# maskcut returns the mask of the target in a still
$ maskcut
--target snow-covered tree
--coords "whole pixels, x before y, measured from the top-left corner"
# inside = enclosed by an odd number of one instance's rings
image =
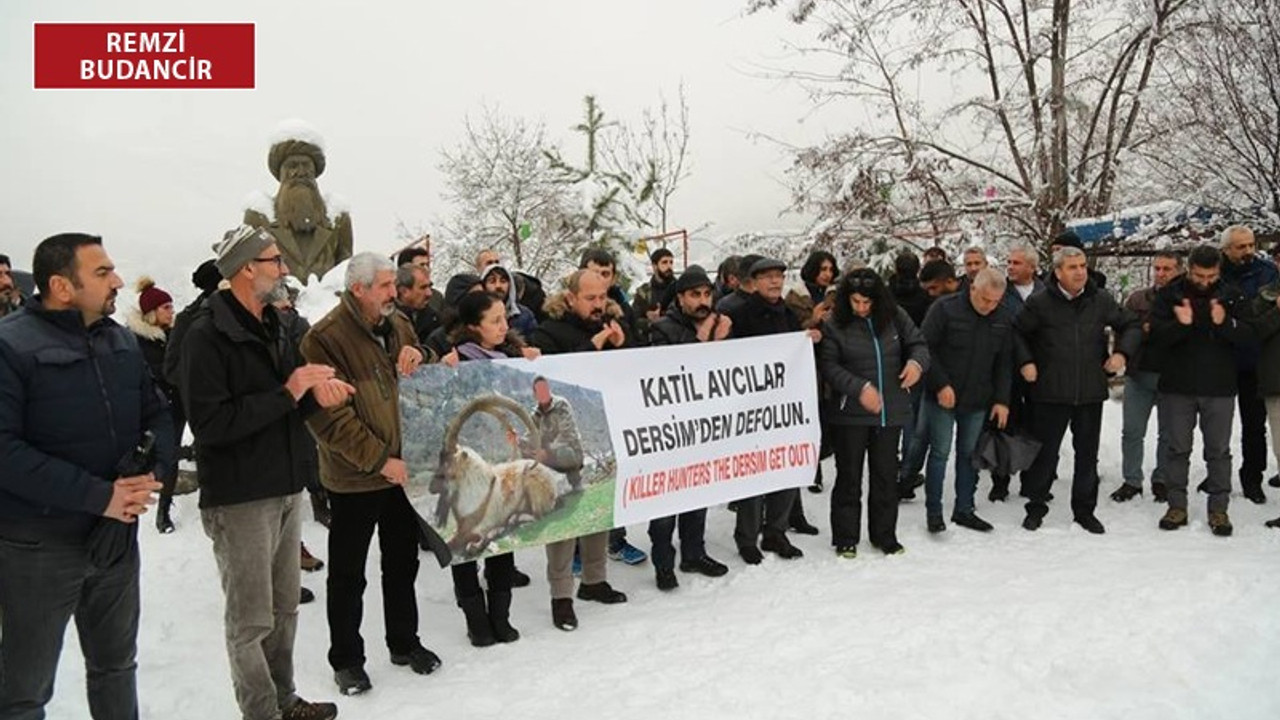
[[[834,246],[904,240],[922,244],[981,231],[989,239],[1013,235],[1045,242],[1070,218],[1102,214],[1113,207],[1128,153],[1160,138],[1160,129],[1140,122],[1152,89],[1153,71],[1169,37],[1181,31],[1188,0],[1123,0],[1114,3],[1054,0],[799,0],[789,4],[789,19],[816,30],[817,45],[800,57],[836,58],[836,67],[784,70],[785,75],[802,83],[816,103],[852,102],[870,114],[870,121],[814,147],[798,150],[792,170],[794,209],[817,217],[811,234],[818,243]],[[778,8],[781,0],[748,0],[750,13]]]

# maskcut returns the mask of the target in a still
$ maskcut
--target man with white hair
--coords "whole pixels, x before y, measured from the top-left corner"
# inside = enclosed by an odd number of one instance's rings
[[[964,250],[962,256],[965,275],[965,282],[966,286],[973,281],[979,271],[986,269],[989,265],[988,259],[985,250],[978,246],[970,246]]]
[[[1238,402],[1241,430],[1241,465],[1239,471],[1239,479],[1244,496],[1258,505],[1266,501],[1262,483],[1267,464],[1266,429],[1266,407],[1259,391],[1258,370],[1260,347],[1256,341],[1236,346],[1236,361],[1238,373]],[[1221,239],[1223,282],[1236,287],[1243,296],[1245,303],[1252,303],[1262,289],[1277,282],[1280,276],[1275,265],[1258,255],[1254,232],[1247,226],[1235,225],[1224,229]]]
[[[1023,528],[1037,531],[1047,513],[1050,488],[1058,464],[1060,445],[1069,426],[1072,432],[1075,457],[1071,502],[1075,522],[1091,534],[1105,533],[1105,528],[1095,515],[1098,487],[1097,465],[1103,402],[1109,397],[1107,376],[1124,370],[1128,358],[1136,355],[1142,332],[1136,316],[1120,307],[1111,295],[1099,289],[1089,277],[1086,256],[1078,247],[1063,247],[1054,256],[1054,280],[1045,291],[1031,295],[1015,323],[1030,352],[1030,361],[1023,363],[1019,371],[1030,386],[1030,395],[1034,406],[1031,428],[1042,447],[1033,465],[1023,474],[1024,492],[1029,496]],[[1114,351],[1108,351],[1107,327],[1117,336]]]
[[[373,252],[355,254],[348,264],[340,302],[304,337],[301,350],[307,361],[333,367],[337,377],[355,387],[353,400],[312,415],[307,424],[319,443],[321,480],[329,494],[331,510],[327,612],[330,631],[329,661],[343,695],[357,695],[371,689],[360,630],[368,549],[376,527],[380,543],[385,637],[392,665],[408,665],[416,674],[430,674],[442,664],[438,656],[420,643],[415,583],[418,569],[418,521],[404,488],[409,479],[409,469],[402,458],[398,377],[411,375],[425,359],[409,319],[396,311],[396,268],[390,260]]]
[[[179,387],[194,437],[199,471],[201,517],[206,534],[211,538],[226,598],[225,637],[237,702],[244,719],[327,720],[337,716],[332,703],[310,703],[296,696],[293,674],[293,650],[300,593],[301,493],[306,481],[306,458],[311,451],[304,421],[309,414],[345,403],[355,389],[336,377],[332,366],[302,363],[269,299],[290,271],[270,231],[243,225],[227,233],[217,249],[216,268],[231,287],[212,293],[194,316],[179,351]]]

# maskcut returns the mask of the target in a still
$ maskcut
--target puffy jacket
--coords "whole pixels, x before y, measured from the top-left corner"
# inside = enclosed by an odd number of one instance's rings
[[[1195,396],[1234,396],[1237,392],[1236,346],[1254,343],[1253,329],[1242,317],[1248,312],[1246,301],[1235,287],[1219,281],[1205,292],[1198,291],[1184,276],[1173,281],[1158,292],[1150,320],[1149,352],[1164,358],[1158,387],[1161,392]],[[1183,325],[1177,321],[1173,309],[1185,300],[1190,300],[1193,312],[1192,325]],[[1219,299],[1228,313],[1223,325],[1213,325],[1211,318],[1211,299]]]
[[[697,335],[697,330],[692,319],[683,313],[678,302],[674,302],[664,316],[653,323],[650,333],[650,345],[655,346],[687,344],[699,342]],[[730,337],[737,337],[736,332],[730,331]]]
[[[401,457],[401,435],[399,405],[399,375],[395,363],[403,346],[417,347],[418,342],[409,318],[397,312],[386,318],[380,328],[381,338],[362,317],[350,293],[343,293],[340,303],[310,329],[301,342],[301,353],[307,362],[332,366],[338,378],[356,387],[356,392],[349,402],[313,413],[307,419],[307,425],[318,442],[321,480],[326,489],[338,493],[354,493],[384,490],[392,486],[380,472],[387,460]]]
[[[298,493],[305,485],[309,438],[304,422],[306,416],[320,409],[309,391],[297,404],[283,383],[303,361],[272,306],[265,306],[261,322],[245,309],[228,289],[212,294],[192,321],[180,348],[180,392],[186,404],[188,421],[196,440],[197,473],[201,489],[199,503],[201,508],[236,504]]]
[[[0,320],[0,521],[47,521],[79,540],[84,538],[110,502],[118,462],[137,445],[146,429],[156,434],[156,475],[162,479],[175,456],[172,422],[166,401],[157,391],[133,333],[107,317],[86,328],[79,310],[45,310],[38,295],[17,312]]]
[[[1030,398],[1036,402],[1078,405],[1104,402],[1108,396],[1108,380],[1103,366],[1109,355],[1105,329],[1110,328],[1116,335],[1115,351],[1129,358],[1134,358],[1141,341],[1141,327],[1136,316],[1120,307],[1110,294],[1102,291],[1089,279],[1080,295],[1069,300],[1056,282],[1043,291],[1030,296],[1015,322],[1037,367],[1037,382],[1030,384]]]
[[[911,418],[911,392],[902,388],[898,376],[908,361],[915,361],[923,372],[927,372],[931,363],[925,339],[904,309],[898,308],[894,319],[877,336],[871,318],[857,319],[847,325],[838,325],[834,318],[826,320],[821,327],[823,337],[817,347],[818,374],[830,387],[834,395],[828,418],[830,423],[842,425],[873,425],[885,427],[901,427]],[[859,398],[864,387],[869,384],[876,388],[882,396],[881,412],[871,413],[862,406]]]
[[[553,354],[596,351],[592,338],[603,327],[584,320],[569,309],[566,295],[561,293],[550,297],[545,305],[547,320],[539,324],[529,339],[529,344],[540,349],[544,354]],[[619,322],[627,336],[624,348],[632,345],[632,331],[625,321],[624,308],[611,300],[606,303],[604,318],[606,323],[612,320]],[[613,349],[612,345],[606,344],[604,349]]]
[[[969,293],[956,293],[937,300],[928,311],[921,330],[929,349],[930,365],[926,380],[927,390],[935,394],[944,387],[951,386],[956,395],[956,408],[962,410],[986,410],[994,404],[1010,405],[1013,371],[1013,349],[1015,332],[1012,315],[1002,304],[984,317],[973,308]]]
[[[1280,297],[1280,282],[1263,289],[1252,302],[1250,321],[1254,328],[1255,336],[1261,347],[1261,359],[1258,370],[1259,389],[1262,396],[1269,397],[1280,395],[1280,309],[1277,305],[1277,297]],[[1272,428],[1273,433],[1280,432],[1280,428]]]

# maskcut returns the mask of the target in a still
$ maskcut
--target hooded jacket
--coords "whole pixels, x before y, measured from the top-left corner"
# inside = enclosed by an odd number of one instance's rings
[[[507,297],[503,299],[509,326],[517,332],[521,338],[528,338],[537,326],[537,319],[533,312],[518,301],[517,285],[514,274],[501,264],[495,263],[486,267],[481,275],[482,281],[495,271],[501,271],[506,275],[509,283]]]
[[[898,376],[909,361],[914,361],[925,374],[929,369],[930,361],[928,348],[923,336],[903,308],[897,308],[893,321],[877,334],[872,318],[856,318],[847,325],[839,325],[833,317],[822,324],[822,338],[817,347],[818,373],[835,394],[827,420],[836,425],[871,425],[883,427],[901,427],[909,421],[912,412],[910,393],[920,390],[918,385],[910,391],[902,389]],[[873,413],[865,409],[860,402],[861,391],[868,385],[875,387],[882,397],[880,412]]]

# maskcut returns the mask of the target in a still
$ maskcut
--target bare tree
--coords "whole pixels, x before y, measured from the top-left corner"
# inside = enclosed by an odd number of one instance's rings
[[[1223,207],[1255,205],[1280,214],[1280,5],[1269,0],[1220,0],[1197,9],[1195,24],[1169,42],[1169,51],[1157,69],[1169,91],[1153,114],[1160,127],[1167,129],[1165,143],[1141,155],[1155,171],[1195,202]]]
[[[874,113],[871,125],[797,152],[793,173],[794,209],[816,213],[815,237],[826,242],[865,237],[934,237],[978,224],[988,232],[1047,240],[1070,218],[1100,214],[1113,207],[1125,155],[1160,137],[1160,128],[1140,122],[1156,64],[1166,40],[1181,30],[1181,15],[1191,0],[1123,0],[1117,3],[1058,0],[799,0],[790,11],[791,21],[816,27],[819,46],[806,51],[838,61],[835,71],[790,70],[786,75],[803,83],[816,103],[856,101]],[[917,86],[921,78],[951,77],[950,85],[925,91]],[[780,0],[749,0],[751,13],[776,8]]]
[[[446,190],[442,197],[453,204],[454,212],[444,223],[442,253],[446,268],[468,265],[478,250],[492,246],[520,267],[536,274],[555,272],[565,261],[564,245],[573,243],[580,220],[579,196],[575,189],[559,180],[545,153],[548,144],[544,125],[505,115],[493,108],[485,108],[479,119],[465,119],[466,138],[453,149],[442,151],[439,168],[445,174]]]

